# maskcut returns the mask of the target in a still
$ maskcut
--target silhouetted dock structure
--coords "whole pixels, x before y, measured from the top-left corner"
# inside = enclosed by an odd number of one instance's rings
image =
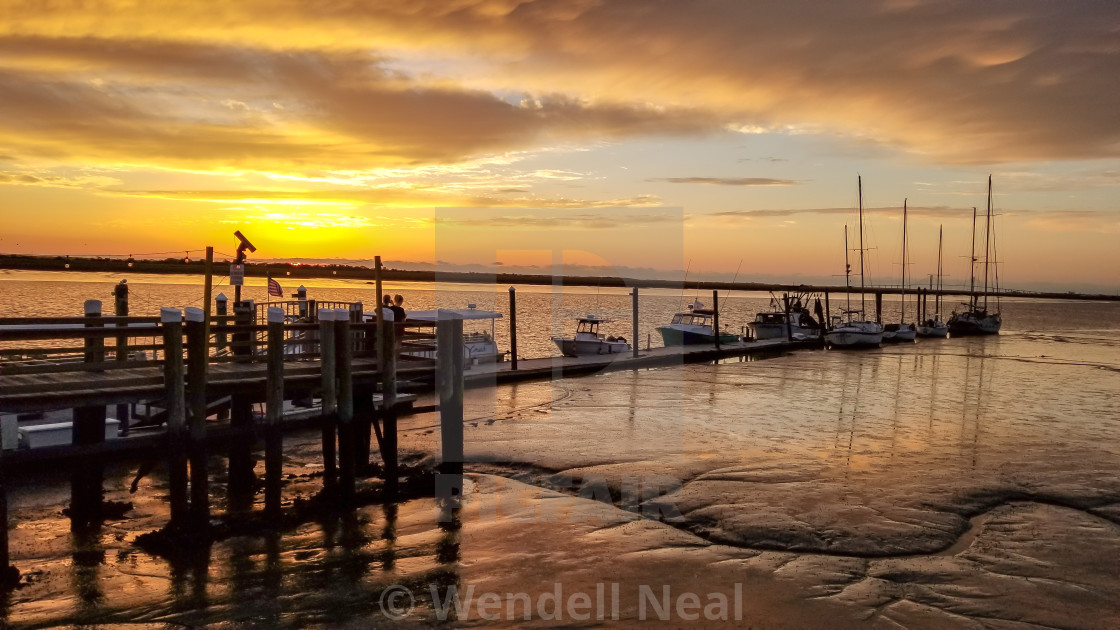
[[[463,456],[463,388],[627,369],[643,369],[777,352],[820,342],[787,340],[647,349],[611,355],[543,358],[467,366],[463,354],[463,322],[451,312],[434,325],[396,324],[365,316],[361,303],[318,302],[306,299],[258,305],[241,303],[230,316],[220,295],[214,316],[200,308],[162,309],[160,317],[130,317],[119,299],[115,316],[103,316],[100,301],[88,301],[84,317],[0,318],[0,412],[30,419],[41,413],[72,409],[71,438],[53,446],[2,451],[0,466],[9,476],[63,464],[72,469],[70,517],[72,530],[94,527],[103,520],[103,468],[108,461],[127,458],[166,462],[170,487],[170,532],[205,531],[211,519],[207,459],[215,454],[228,457],[228,506],[232,514],[251,510],[255,481],[253,450],[264,441],[264,514],[271,517],[281,513],[282,434],[318,426],[322,430],[323,494],[344,509],[354,498],[356,477],[371,468],[372,445],[376,441],[386,496],[393,496],[400,478],[397,447],[397,416],[402,413],[440,410],[442,472],[461,476]],[[397,392],[406,381],[410,387],[429,386],[438,392],[438,406],[412,410],[414,396]],[[9,566],[6,528],[0,528],[0,568]],[[418,358],[408,350],[434,346],[436,360]],[[515,295],[511,287],[511,337],[516,338]],[[0,518],[8,519],[0,477]],[[138,433],[137,426],[166,426],[162,431]],[[106,439],[106,426],[119,431],[120,439]],[[441,488],[454,502],[456,486]],[[22,423],[23,431],[35,433],[34,423]],[[263,414],[254,413],[253,406],[263,404]],[[132,412],[141,406],[148,410],[141,416]]]

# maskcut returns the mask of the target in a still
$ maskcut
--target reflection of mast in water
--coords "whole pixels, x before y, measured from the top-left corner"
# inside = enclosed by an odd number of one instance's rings
[[[933,353],[930,358],[931,362],[931,387],[929,411],[929,441],[932,442],[933,436],[933,426],[934,418],[936,413],[935,408],[937,397],[937,390],[939,367],[939,357],[937,353]]]
[[[863,366],[862,360],[859,361],[855,385],[855,390],[850,413],[847,424],[848,440],[845,456],[845,465],[850,473],[851,456],[854,444],[854,433],[858,411],[858,405],[860,400]],[[840,411],[838,416],[837,439],[837,448],[843,448],[840,444],[840,437],[843,431],[844,419],[844,408],[847,401],[847,393],[848,377],[850,365],[845,365],[844,382],[842,388]]]
[[[975,405],[973,421],[971,445],[971,464],[974,469],[977,464],[980,432],[984,398],[984,392],[990,385],[992,369],[988,370],[988,383],[985,382],[985,369],[987,362],[983,354],[979,358],[979,375],[975,383]],[[965,447],[970,389],[974,385],[971,377],[972,347],[970,347],[966,355],[966,361],[964,399],[962,403],[962,417],[960,443],[962,454]],[[976,346],[976,340],[971,340],[970,346]]]

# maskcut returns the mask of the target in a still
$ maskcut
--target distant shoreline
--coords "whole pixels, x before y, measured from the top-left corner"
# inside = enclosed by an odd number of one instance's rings
[[[381,277],[383,281],[527,285],[553,285],[601,287],[691,289],[750,291],[786,291],[842,293],[846,290],[844,286],[743,282],[649,280],[611,276],[599,277],[532,274],[425,271],[383,268]],[[116,258],[100,258],[20,255],[0,254],[0,269],[47,271],[111,272],[175,275],[203,275],[205,263],[202,259],[185,262],[181,259],[149,260],[124,260]],[[246,277],[264,278],[270,273],[287,278],[355,279],[373,281],[377,278],[375,270],[369,267],[340,264],[257,263],[248,261],[245,270]],[[1070,299],[1120,302],[1120,295],[1002,290],[998,295],[1005,297],[1024,297],[1046,299]],[[887,294],[901,294],[899,287],[874,287],[867,291]],[[968,295],[962,290],[944,290],[942,295]],[[227,259],[213,263],[224,268],[228,263]]]

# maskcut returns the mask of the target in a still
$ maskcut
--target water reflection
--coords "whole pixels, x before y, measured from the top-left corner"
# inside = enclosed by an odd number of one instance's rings
[[[79,619],[89,618],[98,612],[104,598],[100,582],[101,567],[105,561],[105,550],[101,543],[101,528],[95,525],[72,533],[72,569],[71,577],[72,589],[77,597],[74,616]]]

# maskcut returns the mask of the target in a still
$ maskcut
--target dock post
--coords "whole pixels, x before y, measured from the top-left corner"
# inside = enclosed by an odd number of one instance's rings
[[[192,525],[204,527],[209,523],[208,457],[205,441],[205,427],[207,415],[207,391],[208,340],[204,310],[188,306],[185,310],[185,329],[187,340],[187,390],[189,410],[189,438],[188,452],[190,475],[190,509]]]
[[[715,341],[715,345],[716,351],[720,349],[719,311],[718,296],[718,290],[713,290],[713,329]]]
[[[73,469],[71,483],[71,503],[70,507],[71,529],[75,531],[89,527],[100,520],[103,474],[103,463],[95,456],[83,457]],[[72,440],[73,445],[97,444],[104,441],[106,413],[106,406],[100,405],[73,409]],[[104,339],[100,337],[85,338],[84,362],[95,363],[104,361]],[[101,300],[87,300],[84,305],[87,329],[103,327]]]
[[[334,309],[318,309],[320,340],[321,400],[321,416],[322,448],[324,471],[323,481],[325,490],[332,493],[335,489],[337,476],[335,432],[337,399],[336,394],[336,360],[334,324]]]
[[[439,395],[441,435],[441,475],[451,475],[447,483],[437,482],[437,500],[443,499],[448,502],[447,507],[459,507],[462,495],[462,478],[464,454],[464,417],[463,324],[462,318],[450,318],[437,321],[437,387]]]
[[[509,286],[510,333],[511,347],[511,371],[517,370],[517,346],[516,323],[516,290],[514,286]]]
[[[309,316],[309,305],[307,297],[307,290],[305,286],[301,284],[297,289],[296,296],[299,303],[298,307],[299,309],[299,316],[301,321],[307,321]]]
[[[254,473],[253,440],[252,434],[237,437],[229,449],[228,462],[228,483],[229,505],[235,512],[250,509],[253,498]],[[252,402],[246,394],[231,394],[231,426],[236,429],[249,430],[253,424]],[[249,338],[256,333],[248,332],[234,332],[231,336],[230,350],[238,362],[252,362]],[[234,304],[234,324],[239,327],[247,327],[253,324],[254,308],[251,301]]]
[[[122,279],[114,288],[114,314],[119,317],[127,317],[129,313],[128,298],[129,289],[126,280]],[[119,435],[124,436],[130,435],[130,408],[128,403],[121,403],[116,405],[116,418],[119,422]],[[128,360],[128,334],[121,334],[116,340],[115,360],[124,362]],[[126,322],[118,322],[116,326],[123,327],[127,326]]]
[[[385,470],[386,491],[391,495],[396,492],[399,477],[398,458],[398,446],[396,404],[396,370],[397,364],[396,341],[396,324],[392,322],[383,322],[378,337],[380,344],[378,355],[380,360],[382,399],[380,418],[383,419],[380,448]],[[374,422],[379,421],[374,417]]]
[[[787,341],[790,342],[794,341],[792,326],[790,300],[788,293],[785,293],[783,297],[785,318],[787,331]]]
[[[16,586],[19,582],[20,572],[10,564],[10,557],[8,527],[7,495],[3,467],[3,449],[0,447],[0,592],[8,590]]]
[[[876,322],[881,325],[882,323],[882,307],[883,293],[880,291],[876,291],[875,294],[876,318]]]
[[[280,427],[284,402],[284,310],[279,307],[269,307],[267,311],[267,360],[265,428],[265,515],[271,518],[279,517],[281,510],[282,438]]]
[[[355,466],[353,424],[354,414],[352,356],[349,315],[347,309],[335,309],[335,338],[336,374],[338,381],[338,450],[340,474],[340,497],[343,503],[349,505],[353,500],[355,489]]]
[[[214,299],[215,307],[215,314],[221,327],[229,325],[228,314],[228,299],[223,293],[219,293]],[[216,352],[220,353],[227,348],[227,338],[226,333],[222,332],[217,334],[216,339]]]
[[[632,290],[632,355],[634,359],[639,357],[639,291],[636,285]]]
[[[831,322],[831,313],[829,299],[829,292],[824,290],[825,306],[825,321],[821,322],[822,340],[824,337],[824,333],[829,329]]]
[[[255,332],[240,331],[232,333],[232,353],[238,357],[237,361],[243,363],[251,362],[255,343]],[[255,323],[255,305],[250,299],[234,305],[234,322],[236,327],[249,327]]]
[[[168,431],[168,476],[170,488],[171,527],[182,527],[188,520],[187,462],[185,450],[186,426],[186,413],[184,383],[183,342],[183,313],[176,308],[161,308],[160,319],[163,332],[164,354],[164,378]]]

